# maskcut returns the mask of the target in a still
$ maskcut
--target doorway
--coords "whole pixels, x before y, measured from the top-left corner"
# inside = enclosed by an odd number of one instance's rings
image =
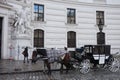
[[[2,23],[3,19],[4,18],[0,17],[0,60],[1,58],[1,51],[2,43],[1,45],[2,41]]]

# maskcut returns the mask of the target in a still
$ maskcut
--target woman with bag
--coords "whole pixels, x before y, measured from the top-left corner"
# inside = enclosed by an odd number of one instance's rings
[[[22,54],[24,55],[24,61],[23,61],[25,64],[25,59],[27,59],[27,63],[29,63],[28,58],[28,47],[26,47],[23,52]]]

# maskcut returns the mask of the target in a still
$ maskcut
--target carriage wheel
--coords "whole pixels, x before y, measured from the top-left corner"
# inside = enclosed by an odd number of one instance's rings
[[[85,61],[81,62],[80,67],[80,72],[84,74],[88,73],[90,70],[90,61],[88,60],[83,60]]]
[[[114,58],[110,65],[109,66],[109,70],[112,72],[117,72],[119,69],[119,63],[118,59]]]

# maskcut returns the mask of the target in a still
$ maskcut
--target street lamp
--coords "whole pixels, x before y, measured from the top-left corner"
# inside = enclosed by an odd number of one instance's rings
[[[104,24],[101,19],[99,19],[99,23],[97,25],[99,29],[100,32],[97,33],[97,44],[105,44],[105,34],[106,33],[102,32]]]
[[[100,32],[102,32],[104,24],[103,24],[101,19],[100,19],[98,24],[97,25],[99,29]]]

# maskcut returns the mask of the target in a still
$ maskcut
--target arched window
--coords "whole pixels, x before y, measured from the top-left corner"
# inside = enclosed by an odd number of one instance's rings
[[[70,47],[76,47],[76,32],[72,31],[68,31],[70,32],[67,32],[67,46]]]
[[[40,29],[36,29],[35,31],[34,29],[34,47],[44,47],[44,31]]]

